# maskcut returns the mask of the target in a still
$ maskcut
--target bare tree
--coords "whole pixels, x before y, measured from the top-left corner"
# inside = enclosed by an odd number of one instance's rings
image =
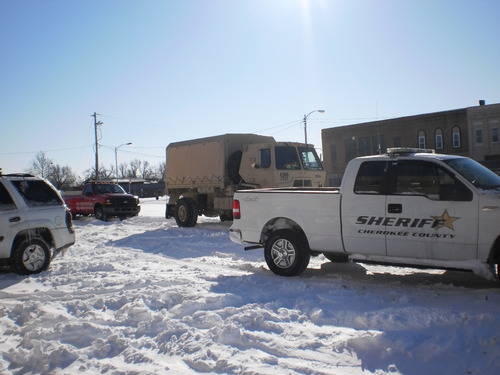
[[[154,167],[153,175],[152,177],[157,180],[163,180],[166,172],[166,163],[164,162],[160,162],[156,167],[155,169]]]
[[[30,170],[30,172],[34,174],[43,178],[47,178],[50,174],[51,169],[53,165],[53,161],[49,158],[46,155],[43,151],[41,151],[36,154],[35,158],[32,163]]]
[[[69,166],[52,165],[48,178],[49,181],[58,189],[63,189],[67,188],[76,184],[77,178]]]
[[[141,177],[145,180],[151,179],[153,176],[154,172],[152,167],[148,161],[143,161],[141,167],[140,174],[141,172]]]
[[[131,161],[129,165],[128,177],[133,178],[137,178],[141,169],[142,162],[139,159],[135,159]]]
[[[128,173],[128,164],[126,163],[120,163],[118,167],[118,174],[119,178],[123,178],[127,177]]]
[[[114,176],[114,167],[112,166],[108,169],[105,167],[101,166],[100,165],[99,170],[98,180],[108,180],[113,178]],[[85,180],[94,180],[96,174],[95,172],[95,168],[91,168],[85,171]]]

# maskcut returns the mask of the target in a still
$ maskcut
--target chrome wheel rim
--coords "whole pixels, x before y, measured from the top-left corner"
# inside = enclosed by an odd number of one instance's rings
[[[292,243],[286,239],[277,239],[273,244],[271,250],[271,256],[274,264],[278,267],[284,269],[288,268],[294,263],[296,255],[295,249]]]
[[[187,220],[187,207],[186,209],[185,205],[180,205],[178,209],[178,216],[180,220],[184,222],[185,221]]]
[[[25,249],[23,253],[22,261],[25,268],[30,271],[37,271],[42,268],[44,264],[46,259],[46,255],[44,250],[41,246],[36,244],[32,244]]]

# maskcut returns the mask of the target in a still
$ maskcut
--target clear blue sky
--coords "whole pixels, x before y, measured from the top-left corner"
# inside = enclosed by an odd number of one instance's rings
[[[137,158],[156,163],[163,159],[165,145],[174,141],[233,132],[254,132],[273,135],[279,140],[302,141],[303,131],[300,123],[282,125],[302,118],[305,113],[317,108],[326,109],[326,114],[312,114],[309,124],[310,141],[321,147],[320,134],[322,128],[375,119],[430,112],[476,105],[478,99],[485,99],[487,103],[500,102],[500,1],[430,0],[409,1],[399,0],[362,1],[348,0],[308,0],[76,1],[55,0],[0,1],[0,167],[6,172],[25,171],[36,153],[42,150],[58,164],[70,166],[79,173],[93,165],[93,133],[91,112],[103,113],[102,145],[113,147],[124,142],[134,142],[119,154],[120,161]],[[114,165],[114,151],[103,146],[99,155],[105,166]]]

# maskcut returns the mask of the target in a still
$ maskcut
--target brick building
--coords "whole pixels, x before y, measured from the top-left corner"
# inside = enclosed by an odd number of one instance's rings
[[[500,117],[500,104],[485,105],[481,100],[479,106],[370,122],[330,128],[322,130],[322,145],[328,185],[338,185],[348,162],[358,156],[371,155],[385,152],[387,147],[409,147],[430,148],[434,149],[439,153],[453,154],[471,157],[500,172],[500,144],[499,139]]]

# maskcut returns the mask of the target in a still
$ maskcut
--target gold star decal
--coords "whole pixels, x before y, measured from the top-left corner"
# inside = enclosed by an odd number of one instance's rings
[[[442,215],[438,216],[432,216],[432,217],[435,221],[434,220],[433,228],[437,230],[441,228],[446,227],[452,230],[454,230],[453,222],[454,223],[457,219],[458,221],[459,217],[451,217],[446,209],[445,209]]]

